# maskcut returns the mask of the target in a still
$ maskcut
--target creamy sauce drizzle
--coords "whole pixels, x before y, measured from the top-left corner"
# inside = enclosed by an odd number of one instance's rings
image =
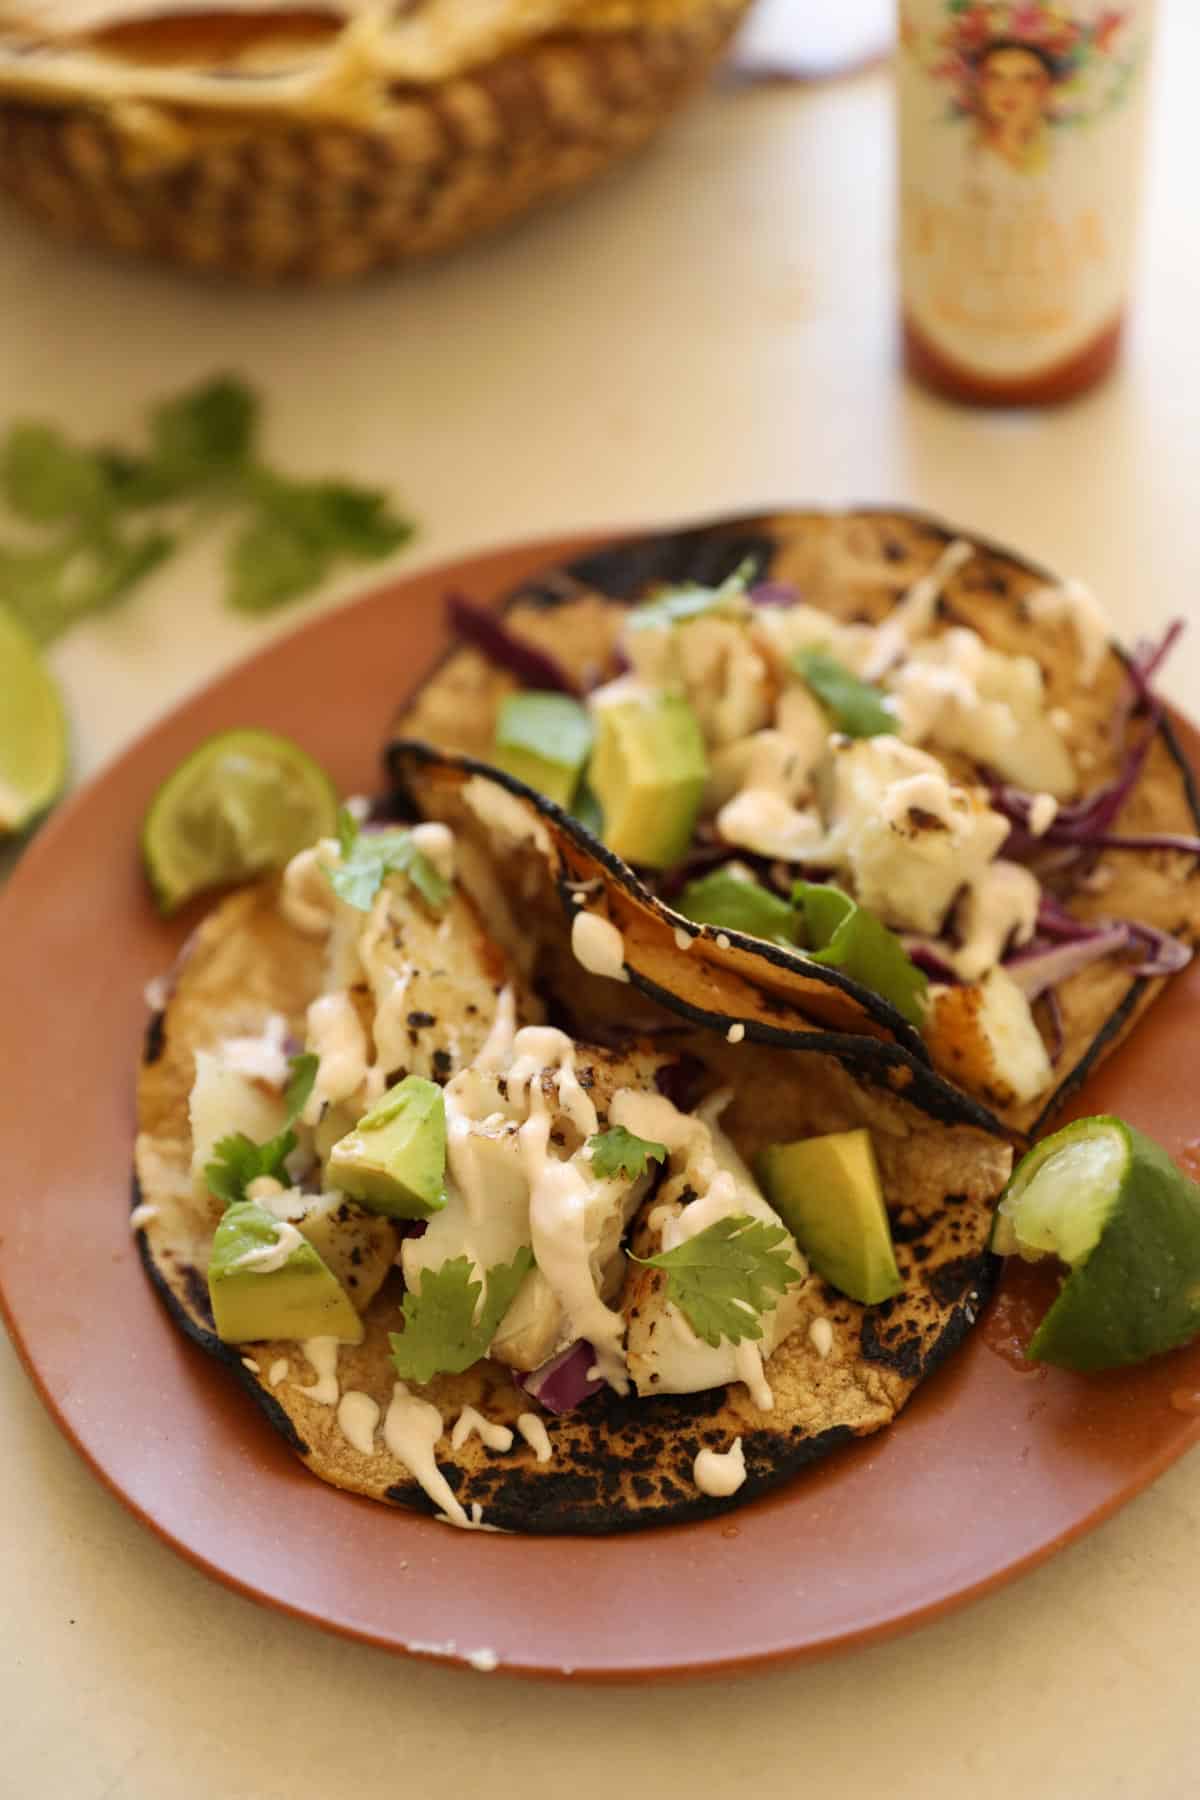
[[[1039,793],[1034,796],[1029,808],[1029,829],[1032,835],[1038,837],[1043,836],[1053,824],[1058,812],[1058,801],[1049,793]]]
[[[411,829],[411,837],[414,847],[425,856],[445,881],[454,882],[456,871],[456,846],[452,830],[444,823],[432,821],[418,824]]]
[[[741,1437],[737,1437],[729,1451],[721,1453],[705,1448],[698,1453],[693,1463],[693,1480],[701,1492],[714,1497],[729,1497],[744,1484],[747,1475]]]
[[[244,1367],[253,1373],[258,1374],[260,1371],[260,1365],[256,1359],[250,1356],[244,1356],[241,1360]]]
[[[301,1341],[301,1351],[318,1377],[317,1383],[300,1390],[317,1404],[335,1406],[339,1398],[337,1371],[339,1340],[332,1336],[323,1335]]]
[[[256,1246],[245,1252],[228,1265],[229,1269],[250,1270],[262,1274],[272,1273],[282,1268],[294,1251],[306,1241],[291,1222],[280,1221],[278,1235],[272,1243]]]
[[[288,1376],[290,1365],[288,1358],[278,1358],[271,1363],[268,1373],[268,1384],[273,1387],[277,1386]]]
[[[292,857],[285,869],[280,891],[279,908],[285,920],[305,936],[324,936],[330,927],[338,900],[328,878],[327,870],[340,862],[340,850],[335,840],[326,839]]]
[[[130,1212],[129,1219],[129,1228],[134,1232],[141,1230],[158,1218],[159,1214],[158,1207],[150,1203],[141,1203]]]
[[[735,1348],[734,1357],[738,1378],[744,1382],[755,1405],[762,1411],[771,1411],[774,1407],[773,1392],[765,1376],[760,1343],[750,1339],[743,1339]]]
[[[442,1416],[432,1404],[411,1395],[403,1382],[397,1381],[383,1426],[385,1442],[389,1451],[403,1464],[448,1521],[464,1528],[470,1528],[471,1522],[437,1465],[433,1450],[444,1432]]]
[[[380,1406],[370,1395],[357,1390],[348,1390],[339,1399],[336,1416],[338,1427],[346,1441],[362,1456],[373,1456],[375,1449],[375,1434],[381,1415]]]
[[[828,1318],[823,1316],[812,1319],[808,1329],[808,1338],[814,1350],[824,1360],[829,1356],[832,1350],[834,1338],[832,1324]]]
[[[946,584],[975,553],[973,546],[962,540],[955,540],[945,549],[932,568],[913,583],[907,593],[877,630],[873,649],[865,669],[865,680],[876,682],[907,650],[912,640],[928,632],[933,622],[936,606]]]
[[[694,940],[694,936],[682,927],[676,927],[674,931],[674,938],[677,948],[684,952],[690,949]]]
[[[574,956],[584,969],[595,975],[627,983],[629,977],[624,965],[625,949],[622,934],[609,920],[593,913],[582,911],[576,914],[572,924],[572,948]]]
[[[366,1077],[368,1065],[367,1038],[351,995],[343,990],[319,996],[307,1008],[307,1046],[319,1059],[317,1075],[303,1113],[304,1122],[318,1124],[326,1107],[347,1099],[360,1088]]]
[[[545,1424],[538,1414],[530,1412],[524,1412],[517,1417],[517,1430],[526,1443],[533,1449],[537,1463],[542,1464],[552,1461],[553,1449]]]
[[[514,1439],[512,1430],[488,1420],[474,1408],[469,1406],[464,1406],[453,1428],[451,1439],[452,1449],[461,1449],[473,1434],[477,1434],[486,1447],[492,1450],[505,1452],[511,1449]]]
[[[744,1039],[746,1029],[744,1023],[736,1022],[727,1029],[726,1038],[730,1044],[738,1044]]]
[[[510,984],[504,986],[497,997],[496,1013],[488,1035],[475,1060],[474,1067],[481,1071],[499,1073],[509,1065],[512,1055],[515,1026],[515,997],[513,988]]]

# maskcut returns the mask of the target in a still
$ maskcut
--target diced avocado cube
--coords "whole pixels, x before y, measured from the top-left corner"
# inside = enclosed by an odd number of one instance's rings
[[[398,1244],[396,1230],[389,1220],[338,1193],[317,1195],[295,1223],[300,1232],[321,1257],[360,1313],[365,1310],[381,1287],[393,1265]]]
[[[372,1210],[396,1218],[423,1219],[445,1207],[446,1135],[445,1106],[441,1088],[425,1078],[410,1075],[387,1091],[351,1132],[332,1147],[326,1168],[327,1183]]]
[[[217,1228],[210,1255],[208,1286],[217,1334],[226,1343],[331,1336],[348,1343],[360,1343],[365,1329],[347,1294],[311,1244],[301,1238],[277,1265],[272,1255],[296,1228],[284,1224],[255,1202],[240,1202],[227,1209]]]
[[[769,1146],[758,1159],[757,1172],[765,1193],[817,1273],[839,1291],[864,1304],[875,1304],[900,1293],[904,1284],[897,1267],[882,1189],[869,1131],[860,1129]]]
[[[707,776],[707,760],[701,728],[690,705],[681,697],[657,691],[603,705],[596,709],[597,742],[590,767],[590,781],[604,814],[604,842],[625,861],[653,868],[666,867],[682,858],[690,843]]]
[[[498,767],[564,807],[569,806],[593,743],[592,723],[585,707],[567,695],[550,692],[518,692],[507,697],[502,704],[496,730],[494,759]]]

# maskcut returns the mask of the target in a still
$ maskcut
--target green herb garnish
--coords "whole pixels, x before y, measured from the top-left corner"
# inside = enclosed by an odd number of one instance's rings
[[[922,1026],[924,1015],[922,1003],[928,984],[925,974],[911,961],[900,939],[868,911],[835,886],[798,881],[793,888],[793,901],[801,911],[810,960],[842,969],[845,974],[882,996],[915,1026]]]
[[[772,1309],[784,1291],[806,1279],[780,1247],[789,1238],[785,1228],[742,1214],[721,1219],[669,1251],[633,1260],[668,1272],[667,1300],[677,1305],[697,1335],[713,1348],[724,1338],[733,1343],[762,1338],[761,1314]]]
[[[656,1141],[646,1140],[619,1125],[601,1134],[594,1135],[588,1140],[592,1170],[603,1179],[616,1179],[620,1174],[630,1181],[639,1179],[645,1174],[648,1160],[665,1163],[668,1153],[666,1146]]]
[[[296,1149],[298,1140],[292,1128],[312,1093],[320,1058],[310,1051],[289,1058],[289,1077],[284,1093],[288,1124],[279,1135],[257,1144],[242,1132],[235,1133],[218,1140],[214,1147],[214,1159],[205,1165],[204,1174],[209,1190],[229,1206],[245,1200],[247,1186],[264,1175],[290,1186],[285,1166],[287,1157]]]
[[[880,690],[862,681],[822,648],[798,650],[792,659],[792,669],[800,676],[830,713],[837,728],[851,738],[860,739],[896,732],[897,716],[886,706]]]
[[[794,907],[752,878],[737,874],[726,868],[719,868],[706,875],[688,883],[672,903],[676,911],[690,920],[792,947],[797,943],[797,919]]]
[[[409,830],[398,828],[364,834],[344,807],[338,815],[338,833],[341,855],[340,863],[325,870],[337,895],[359,910],[369,911],[376,895],[390,873],[403,873],[432,910],[443,911],[450,897],[451,885],[416,845]]]
[[[419,1292],[407,1292],[403,1302],[404,1332],[389,1334],[392,1362],[400,1378],[425,1384],[437,1373],[461,1373],[485,1355],[498,1328],[534,1261],[532,1250],[521,1246],[510,1265],[497,1265],[488,1270],[483,1284],[474,1274],[475,1263],[465,1255],[450,1260],[435,1270],[423,1270]],[[486,1293],[477,1318],[475,1314],[486,1285]]]
[[[127,598],[139,581],[177,548],[183,537],[222,513],[237,514],[240,522],[227,551],[228,601],[241,610],[263,611],[315,589],[339,560],[371,561],[391,553],[412,535],[412,523],[391,511],[385,493],[336,481],[293,481],[268,468],[255,452],[260,402],[238,377],[223,374],[162,403],[150,413],[147,450],[76,445],[54,426],[36,421],[16,421],[0,441],[0,493],[13,513],[42,537],[0,547],[0,604],[9,607],[40,644],[51,641],[78,620]]]
[[[756,574],[756,564],[754,558],[748,558],[716,588],[689,584],[665,590],[655,597],[632,608],[627,617],[628,629],[635,630],[674,626],[709,614],[739,616],[746,610],[746,593]]]

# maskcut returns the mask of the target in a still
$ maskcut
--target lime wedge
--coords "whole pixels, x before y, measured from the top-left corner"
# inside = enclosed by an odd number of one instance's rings
[[[991,1248],[1000,1254],[1018,1254],[1029,1261],[1056,1254],[1069,1268],[1066,1280],[1030,1343],[1029,1358],[1084,1372],[1134,1363],[1182,1345],[1200,1332],[1200,1186],[1186,1178],[1157,1144],[1118,1118],[1102,1116],[1075,1122],[1037,1145],[1017,1166],[998,1212]]]
[[[65,783],[68,759],[66,723],[56,685],[33,640],[5,610],[0,607],[0,837],[22,830],[53,802]]]
[[[161,911],[170,913],[198,892],[283,867],[296,852],[336,832],[337,793],[328,775],[303,749],[287,738],[261,730],[241,729],[220,733],[201,744],[160,787],[144,820],[141,839],[144,864]]]

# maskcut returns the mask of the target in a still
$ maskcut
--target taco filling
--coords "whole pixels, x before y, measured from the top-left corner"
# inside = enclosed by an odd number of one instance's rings
[[[299,854],[279,878],[240,891],[215,909],[189,946],[149,1040],[140,1083],[135,1226],[148,1268],[182,1327],[239,1373],[296,1452],[333,1484],[429,1512],[459,1527],[592,1532],[700,1515],[762,1490],[836,1444],[888,1424],[920,1379],[968,1329],[991,1283],[988,1233],[1012,1152],[961,1112],[939,1119],[919,1104],[920,1086],[863,1074],[834,1035],[797,1033],[791,1050],[743,1041],[724,1015],[696,1030],[671,1017],[613,1047],[551,1023],[522,958],[485,927],[479,899],[498,878],[475,847],[444,823],[361,830],[344,814],[339,835]],[[741,1000],[743,986],[713,970],[709,999]],[[903,1052],[875,1045],[890,1070]]]
[[[937,1066],[1013,1124],[1027,1127],[1060,1098],[1094,1044],[1113,1039],[1154,981],[1186,964],[1200,913],[1196,808],[1151,684],[1177,632],[1121,663],[1095,599],[1078,582],[1055,583],[1009,556],[914,519],[804,514],[627,545],[546,575],[493,617],[456,598],[450,620],[461,647],[400,718],[397,733],[484,759],[564,806],[681,919],[773,945],[795,964],[835,966],[917,1026]]]

